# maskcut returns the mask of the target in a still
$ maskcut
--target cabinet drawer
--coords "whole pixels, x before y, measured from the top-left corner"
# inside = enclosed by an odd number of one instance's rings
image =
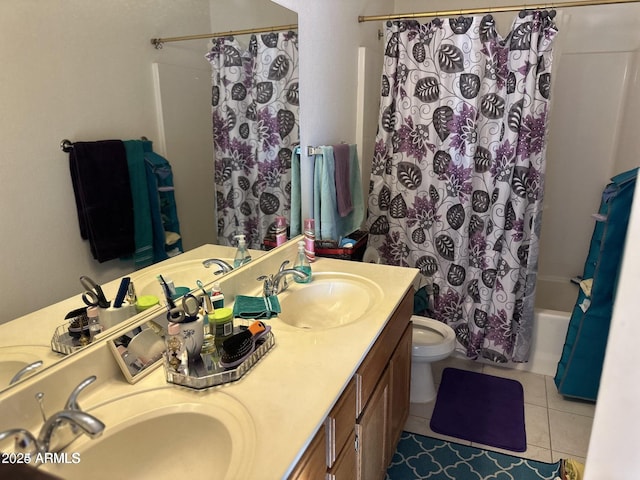
[[[410,289],[405,295],[394,313],[356,373],[356,416],[360,416],[371,396],[399,341],[410,321],[413,310],[413,289]]]
[[[352,379],[338,401],[329,414],[325,422],[326,430],[327,454],[327,463],[328,467],[332,467],[338,456],[353,433],[356,416],[356,394],[355,381]]]

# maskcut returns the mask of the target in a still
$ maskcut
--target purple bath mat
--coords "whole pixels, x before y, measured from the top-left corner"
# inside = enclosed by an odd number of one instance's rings
[[[526,448],[526,436],[524,418],[524,395],[522,385],[517,381],[485,374],[452,368],[444,368],[430,425],[434,432],[482,444],[517,452],[524,452]]]

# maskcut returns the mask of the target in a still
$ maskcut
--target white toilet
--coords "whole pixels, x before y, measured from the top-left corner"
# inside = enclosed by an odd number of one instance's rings
[[[412,364],[410,398],[411,403],[426,403],[435,399],[436,393],[431,367],[431,363],[448,357],[453,351],[455,347],[455,333],[453,329],[444,323],[427,317],[413,315],[411,319],[413,323],[412,342]]]

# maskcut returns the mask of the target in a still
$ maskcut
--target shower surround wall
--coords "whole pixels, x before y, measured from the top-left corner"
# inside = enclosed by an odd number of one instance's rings
[[[639,143],[637,129],[640,112],[637,71],[638,45],[634,30],[625,26],[621,19],[625,18],[624,8],[616,15],[602,15],[592,8],[582,8],[564,15],[560,23],[559,53],[553,89],[541,242],[537,302],[540,307],[571,312],[577,296],[577,287],[569,282],[570,278],[582,273],[594,225],[591,214],[597,212],[603,188],[614,175],[638,166]],[[598,42],[593,42],[594,32],[611,32],[616,34],[598,35]]]

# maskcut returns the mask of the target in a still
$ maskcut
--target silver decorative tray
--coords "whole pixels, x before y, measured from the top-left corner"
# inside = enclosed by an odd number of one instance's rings
[[[79,338],[72,337],[68,330],[69,324],[68,322],[57,327],[51,339],[51,347],[53,351],[66,355],[70,354],[83,347]]]
[[[163,364],[165,369],[167,382],[195,389],[203,389],[236,381],[243,377],[275,344],[275,338],[272,332],[270,332],[261,339],[260,339],[255,351],[242,363],[236,367],[232,368],[227,368],[221,367],[215,357],[210,354],[201,354],[202,361],[194,364],[190,364],[188,374],[176,372],[169,364],[166,352],[163,356]]]

